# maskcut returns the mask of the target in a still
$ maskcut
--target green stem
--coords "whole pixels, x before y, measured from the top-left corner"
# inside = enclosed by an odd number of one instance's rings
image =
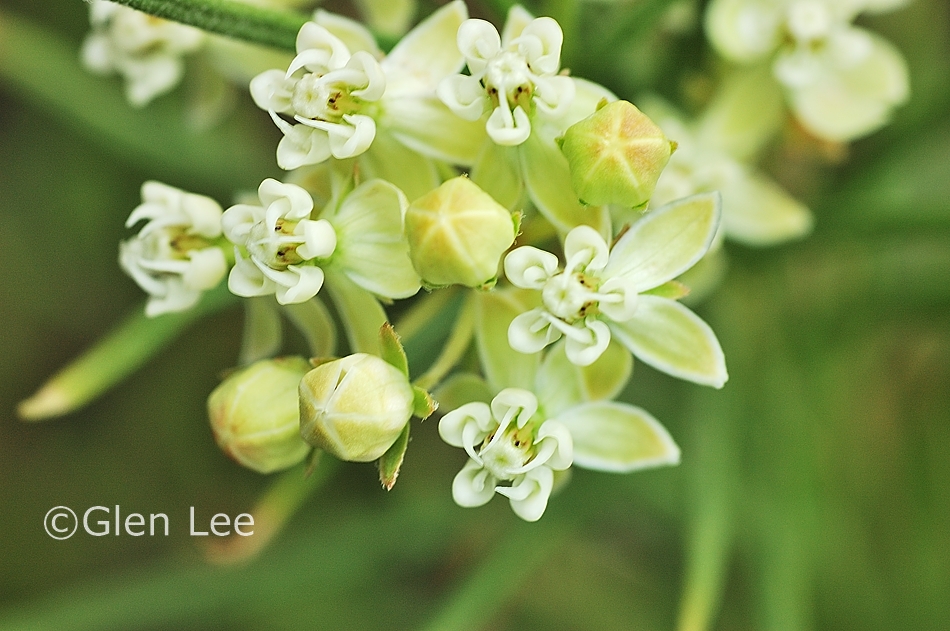
[[[470,345],[474,331],[475,308],[473,296],[469,296],[463,305],[449,338],[440,354],[425,373],[415,381],[414,385],[425,390],[430,390],[440,383],[445,376],[456,366]]]
[[[281,11],[276,11],[231,0],[114,0],[115,2],[155,16],[189,25],[208,31],[258,44],[287,50],[293,53],[297,34],[303,24],[308,20],[308,16]]]
[[[18,413],[23,420],[33,421],[50,419],[74,411],[93,400],[127,377],[198,319],[233,303],[235,298],[224,286],[206,294],[198,305],[187,312],[167,314],[154,318],[146,317],[142,306],[94,346],[57,373],[32,396],[19,404]]]
[[[455,286],[446,288],[434,291],[429,294],[424,294],[408,309],[402,315],[395,324],[395,328],[403,339],[411,339],[421,332],[428,328],[432,320],[442,313],[445,307],[454,299],[459,289]]]
[[[207,558],[214,563],[227,565],[246,561],[255,556],[262,550],[279,534],[308,498],[328,481],[339,467],[341,461],[323,456],[312,474],[307,475],[303,467],[296,467],[279,475],[271,484],[255,505],[251,512],[254,525],[254,534],[250,537],[231,535],[221,541],[211,541],[205,550]]]

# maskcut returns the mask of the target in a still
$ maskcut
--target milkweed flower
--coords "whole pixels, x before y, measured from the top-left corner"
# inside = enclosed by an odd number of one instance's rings
[[[151,316],[186,310],[196,304],[203,292],[218,285],[227,271],[227,259],[220,245],[222,208],[211,198],[194,194],[154,181],[149,181],[142,185],[142,204],[135,208],[126,222],[127,228],[147,219],[137,236],[120,244],[119,264],[150,297],[146,306],[146,315]]]
[[[184,75],[184,56],[198,50],[206,38],[202,30],[166,20],[117,4],[103,0],[91,0],[90,5],[90,20],[93,30],[84,42],[81,55],[83,63],[90,71],[105,75],[117,73],[125,78],[127,99],[134,106],[144,106],[156,97],[173,89]]]
[[[322,162],[331,158],[342,159],[360,156],[367,152],[381,134],[385,136],[380,150],[400,164],[394,168],[407,168],[419,160],[408,155],[414,152],[460,164],[472,163],[480,137],[472,138],[471,128],[459,123],[435,96],[435,87],[444,76],[459,71],[464,61],[451,44],[455,30],[467,16],[467,9],[460,0],[440,9],[405,36],[389,55],[383,56],[370,33],[356,22],[320,10],[299,31],[296,42],[297,54],[286,71],[271,69],[253,78],[249,89],[257,106],[267,111],[284,135],[277,148],[278,165],[287,170]],[[368,170],[374,173],[382,156],[376,156]],[[432,167],[423,166],[433,179],[436,175]],[[392,149],[393,140],[399,148]]]
[[[508,328],[508,340],[512,348],[523,353],[536,353],[564,336],[567,357],[578,366],[590,365],[604,353],[613,335],[640,359],[674,376],[721,388],[727,378],[722,351],[710,327],[691,311],[663,294],[663,286],[699,262],[711,244],[719,224],[720,206],[718,194],[711,193],[680,200],[646,214],[610,248],[600,234],[588,226],[579,226],[567,234],[564,246],[565,264],[562,269],[555,255],[527,245],[508,253],[504,262],[505,275],[515,287],[540,291],[542,305],[515,317]]]
[[[543,513],[554,485],[554,472],[569,468],[573,459],[573,442],[569,431],[560,422],[539,416],[537,396],[526,390],[509,388],[501,391],[489,404],[478,402],[468,403],[445,415],[439,423],[439,435],[450,445],[465,449],[470,459],[454,479],[452,490],[456,503],[464,507],[480,506],[488,502],[496,492],[509,498],[513,512],[526,521],[536,521]]]
[[[723,56],[740,63],[770,62],[775,79],[784,87],[792,109],[803,126],[819,137],[834,141],[849,141],[875,131],[886,123],[893,109],[907,99],[909,91],[908,71],[902,55],[892,44],[875,34],[850,23],[860,12],[888,10],[904,4],[902,0],[715,0],[708,7],[705,20],[706,32],[713,45]]]

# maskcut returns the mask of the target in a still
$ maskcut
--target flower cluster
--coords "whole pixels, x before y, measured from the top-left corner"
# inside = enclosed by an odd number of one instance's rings
[[[454,0],[422,21],[385,54],[364,25],[320,10],[299,31],[291,61],[256,73],[249,85],[250,98],[282,132],[274,153],[287,178],[261,180],[255,201],[244,193],[226,210],[209,198],[148,181],[127,226],[148,220],[139,233],[120,246],[120,263],[148,295],[148,316],[190,309],[226,277],[231,294],[248,299],[242,363],[209,397],[209,412],[216,441],[236,462],[263,473],[295,466],[317,451],[351,462],[376,461],[384,487],[392,488],[406,452],[413,418],[426,418],[440,407],[439,435],[467,457],[450,488],[457,505],[474,508],[502,494],[521,519],[537,521],[573,466],[611,473],[678,463],[680,452],[669,432],[645,410],[617,399],[631,377],[634,358],[679,379],[720,389],[728,379],[723,351],[711,327],[683,303],[689,281],[719,250],[722,235],[750,244],[769,245],[806,234],[812,222],[807,209],[753,167],[757,155],[782,125],[786,95],[802,125],[821,137],[845,141],[876,129],[907,95],[906,73],[899,55],[880,39],[849,23],[872,3],[813,0],[712,0],[705,24],[716,50],[738,62],[770,61],[769,70],[736,71],[725,80],[696,121],[688,121],[651,96],[643,111],[597,84],[572,76],[560,66],[564,33],[556,21],[513,7],[501,32]],[[181,74],[181,55],[196,48],[202,33],[97,1],[86,58],[96,68],[122,71],[139,105],[171,87]],[[396,299],[415,347],[437,344],[425,336],[437,318],[455,325],[426,371],[414,371],[386,310]],[[279,313],[285,314],[309,343],[309,361],[297,351],[281,357]]]

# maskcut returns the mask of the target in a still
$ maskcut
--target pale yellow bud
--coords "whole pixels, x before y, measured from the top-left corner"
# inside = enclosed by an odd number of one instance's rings
[[[359,353],[320,365],[306,374],[299,385],[300,434],[306,442],[343,460],[365,462],[377,459],[395,442],[413,413],[414,405],[414,391],[405,374],[384,360],[373,355]]]
[[[288,468],[301,462],[311,449],[299,436],[298,384],[311,366],[304,358],[286,357],[259,361],[231,375],[212,392],[208,399],[208,410],[212,429],[217,443],[227,454],[240,464],[262,473],[267,473]]]
[[[573,189],[583,203],[594,205],[617,204],[632,208],[646,203],[652,195],[661,172],[667,163],[675,146],[655,123],[628,101],[616,101],[602,106],[593,114],[570,127],[559,141],[563,153],[569,162]]]
[[[435,287],[456,284],[472,287],[481,287],[493,284],[497,276],[500,258],[512,244],[519,228],[519,219],[466,177],[462,176],[445,181],[441,186],[411,203],[408,209],[405,220],[412,264],[427,286]]]

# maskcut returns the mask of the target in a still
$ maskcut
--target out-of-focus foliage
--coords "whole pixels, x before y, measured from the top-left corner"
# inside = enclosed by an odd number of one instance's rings
[[[808,241],[761,252],[727,244],[731,264],[722,288],[698,309],[716,330],[729,362],[730,381],[721,392],[675,381],[638,362],[627,397],[661,417],[682,448],[681,466],[627,477],[579,471],[539,524],[522,524],[501,501],[472,512],[453,505],[448,484],[465,457],[438,439],[435,421],[415,425],[408,460],[391,495],[381,492],[373,468],[346,464],[303,507],[272,545],[247,565],[228,569],[205,563],[206,541],[188,536],[189,506],[201,527],[216,512],[245,513],[264,489],[267,480],[226,460],[214,445],[203,405],[219,374],[236,362],[242,313],[229,309],[197,324],[126,383],[79,413],[41,425],[23,424],[13,416],[16,402],[141,303],[141,293],[116,265],[116,247],[143,180],[156,178],[229,201],[235,187],[250,189],[271,172],[272,129],[246,97],[218,130],[188,132],[181,111],[189,86],[139,112],[125,108],[119,83],[83,74],[76,57],[87,22],[84,2],[0,0],[0,390],[0,629],[566,629],[923,629],[950,627],[950,178],[946,177],[950,143],[950,7],[942,0],[922,0],[872,23],[904,52],[910,65],[913,95],[889,128],[852,146],[842,160],[792,129],[767,155],[763,166],[814,210],[817,226]],[[672,29],[657,0],[532,3],[531,10],[556,16],[565,28],[565,65],[631,99],[648,87],[689,108],[702,101],[717,70],[696,29]],[[42,531],[45,511],[62,504],[79,511],[95,505],[169,514],[170,537],[82,536],[55,542]],[[502,0],[472,5],[472,13],[500,21]],[[409,339],[410,361],[436,352]]]

